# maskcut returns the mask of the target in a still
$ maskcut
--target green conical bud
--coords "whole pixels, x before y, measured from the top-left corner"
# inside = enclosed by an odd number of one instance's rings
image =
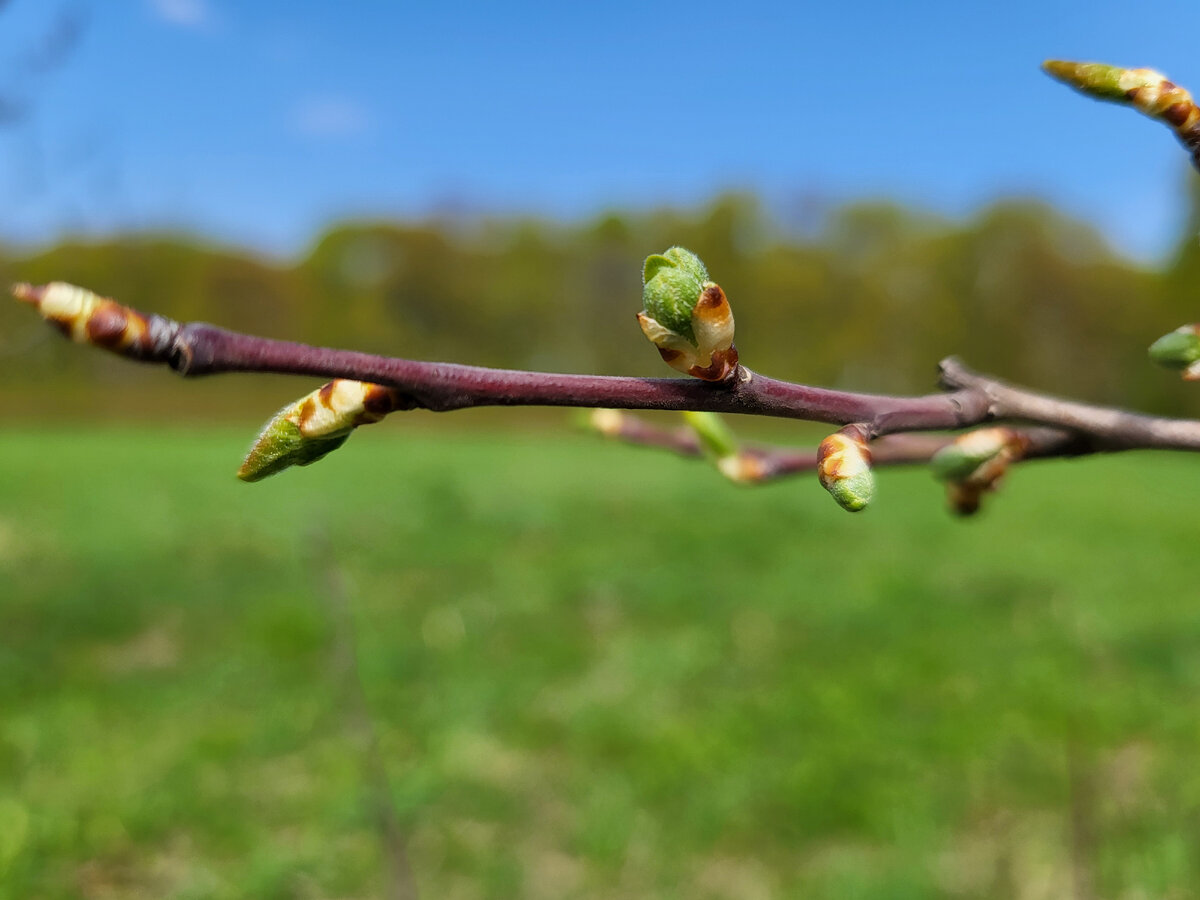
[[[1163,122],[1181,136],[1191,133],[1200,123],[1200,110],[1187,90],[1175,84],[1155,70],[1143,68],[1131,69],[1096,63],[1080,63],[1052,60],[1043,64],[1044,70],[1053,77],[1096,99],[1111,101],[1131,106],[1145,115]]]
[[[672,247],[662,254],[651,255],[645,260],[643,273],[644,283],[643,302],[646,313],[663,326],[695,344],[692,316],[708,278],[707,270],[696,255],[681,247]]]
[[[1054,78],[1090,96],[1111,101],[1126,101],[1126,90],[1122,86],[1122,76],[1127,70],[1123,68],[1106,64],[1094,63],[1081,63],[1058,60],[1048,60],[1043,65],[1043,69]]]
[[[1160,338],[1151,345],[1148,351],[1150,358],[1156,363],[1167,368],[1176,369],[1185,369],[1200,361],[1200,325],[1186,325]]]
[[[268,422],[250,450],[237,474],[239,479],[248,482],[255,482],[293,466],[306,466],[318,461],[345,443],[351,432],[349,428],[337,434],[313,438],[305,437],[296,423],[287,418],[290,407],[278,414]]]
[[[402,398],[396,390],[381,385],[338,378],[282,409],[267,423],[247,455],[237,474],[242,481],[254,482],[296,465],[305,466],[317,461],[345,443],[354,428],[379,421],[390,412],[402,407]]]

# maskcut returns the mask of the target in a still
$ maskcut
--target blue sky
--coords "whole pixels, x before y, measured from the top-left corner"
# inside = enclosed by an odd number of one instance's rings
[[[1200,32],[1200,4],[1159,2],[1150,16],[1117,2],[860,2],[847,8],[828,3],[540,3],[274,2],[242,0],[0,0],[0,99],[21,114],[0,119],[0,239],[25,243],[125,229],[176,228],[282,255],[301,252],[324,225],[352,215],[408,217],[461,209],[577,218],[611,208],[698,204],[725,189],[753,189],[783,205],[888,197],[959,217],[1002,195],[1039,196],[1093,222],[1130,255],[1150,260],[1178,238],[1184,210],[1187,162],[1166,130],[1124,110],[1087,102],[1041,75],[1038,64],[1052,56],[1152,66],[1200,90],[1200,63],[1189,36]],[[56,63],[49,38],[74,17],[85,23],[75,48]]]

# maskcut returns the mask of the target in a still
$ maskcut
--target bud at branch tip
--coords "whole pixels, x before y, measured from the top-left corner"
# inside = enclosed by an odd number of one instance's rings
[[[13,285],[11,291],[16,298],[35,307],[41,316],[75,342],[94,345],[123,355],[138,358],[151,358],[158,348],[168,343],[178,326],[164,317],[146,315],[86,289],[60,282],[38,287],[24,283]]]
[[[1093,98],[1129,105],[1148,116],[1163,122],[1180,135],[1190,132],[1200,126],[1200,112],[1188,91],[1172,82],[1159,72],[1147,68],[1130,69],[1099,63],[1082,63],[1057,60],[1049,60],[1043,64],[1044,70],[1054,78]]]
[[[43,289],[36,288],[32,285],[28,283],[17,283],[12,285],[10,289],[12,294],[17,300],[37,306]]]

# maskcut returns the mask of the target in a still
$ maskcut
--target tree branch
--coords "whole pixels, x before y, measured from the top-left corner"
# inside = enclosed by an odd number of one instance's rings
[[[699,410],[801,419],[841,425],[864,421],[886,421],[888,431],[958,428],[979,421],[987,401],[975,390],[912,397],[898,397],[838,391],[776,380],[740,366],[738,377],[730,382],[533,372],[409,360],[286,342],[228,331],[211,325],[195,323],[180,326],[167,353],[145,361],[165,362],[185,377],[230,372],[270,372],[367,381],[396,388],[405,395],[407,408],[421,408],[439,412],[489,405],[525,405],[660,410]]]
[[[77,288],[16,285],[12,291],[76,341],[94,344],[144,362],[164,364],[186,377],[232,372],[278,373],[349,379],[393,388],[392,409],[422,408],[439,412],[489,405],[519,405],[658,410],[690,410],[790,418],[839,425],[863,424],[869,440],[900,432],[959,429],[991,421],[1028,421],[1073,432],[1082,440],[1080,452],[1143,448],[1200,450],[1200,421],[1161,418],[1064,400],[1014,386],[972,371],[954,357],[941,363],[942,384],[949,392],[909,398],[841,391],[776,380],[741,366],[724,382],[533,372],[410,360],[282,341],[230,331],[205,323],[181,324],[154,314],[145,314]]]
[[[972,371],[954,357],[943,362],[940,373],[949,393],[906,397],[847,392],[776,380],[742,366],[732,383],[705,382],[695,379],[666,379],[531,372],[409,360],[313,346],[236,333],[205,324],[181,325],[169,353],[161,359],[185,377],[231,372],[269,372],[352,379],[388,385],[404,393],[404,408],[421,408],[439,412],[489,405],[525,405],[657,410],[696,410],[789,418],[840,425],[868,423],[873,438],[897,432],[957,429],[990,421],[1017,419],[1070,429],[1093,438],[1096,449],[1150,448],[1200,450],[1200,421],[1161,418],[1063,400],[1010,385]]]
[[[704,450],[694,431],[686,426],[672,428],[657,426],[635,416],[610,410],[597,410],[589,426],[607,439],[632,445],[668,451],[684,457],[697,458],[704,456]],[[870,444],[872,467],[926,464],[936,453],[954,442],[954,436],[913,433],[902,433],[880,437]],[[818,462],[817,451],[747,443],[738,452],[754,462],[757,476],[748,483],[759,483],[815,470]],[[1071,431],[1046,427],[1031,427],[1018,430],[1027,446],[1021,460],[1077,456],[1097,452],[1093,443]]]
[[[954,356],[940,363],[941,382],[948,389],[977,392],[988,399],[988,416],[995,420],[1023,420],[1072,430],[1091,437],[1094,450],[1121,450],[1138,448],[1200,450],[1200,422],[1151,416],[1070,401],[1013,386],[994,378],[973,372]]]

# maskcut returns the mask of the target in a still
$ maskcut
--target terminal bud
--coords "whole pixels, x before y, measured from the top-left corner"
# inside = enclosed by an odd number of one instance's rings
[[[1082,63],[1052,60],[1042,66],[1049,75],[1091,97],[1129,105],[1148,116],[1163,122],[1181,135],[1200,125],[1200,113],[1190,93],[1172,82],[1159,72],[1147,68],[1130,69],[1099,63]]]
[[[12,286],[12,293],[19,300],[33,306],[44,319],[56,327],[66,336],[77,343],[90,344],[122,355],[139,359],[155,358],[167,348],[179,329],[178,324],[162,316],[144,314],[86,289],[62,282],[55,282],[42,286],[19,284]]]
[[[730,305],[722,289],[708,278],[707,270],[696,255],[680,247],[672,247],[664,253],[649,256],[644,263],[643,311],[638,314],[638,321],[646,337],[657,346],[664,361],[680,372],[708,381],[725,381],[732,377],[737,367],[738,356],[734,345],[734,321]]]

